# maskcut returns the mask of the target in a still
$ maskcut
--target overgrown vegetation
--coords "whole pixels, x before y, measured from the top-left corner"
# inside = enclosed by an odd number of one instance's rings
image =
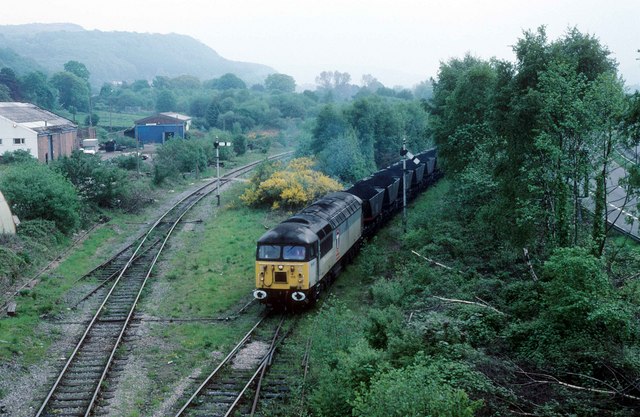
[[[297,158],[284,165],[279,162],[265,162],[257,170],[256,174],[251,178],[249,186],[241,197],[242,201],[251,206],[269,206],[273,209],[289,209],[300,208],[309,204],[329,192],[341,190],[342,186],[336,181],[319,172],[312,169],[313,161],[308,158]]]
[[[430,121],[447,179],[410,208],[409,232],[401,237],[394,223],[361,252],[354,266],[339,278],[338,296],[324,304],[307,330],[314,341],[307,410],[317,416],[456,415],[598,415],[635,416],[640,395],[636,382],[640,373],[640,329],[637,323],[640,312],[637,274],[632,271],[640,266],[637,247],[614,237],[603,219],[609,202],[603,188],[617,149],[637,146],[637,96],[626,97],[608,50],[594,37],[571,28],[562,39],[549,42],[543,29],[526,33],[514,46],[517,62],[485,61],[469,56],[442,64],[434,89]],[[634,168],[620,184],[630,196],[637,195],[635,172]],[[582,208],[588,195],[593,195],[593,214]]]

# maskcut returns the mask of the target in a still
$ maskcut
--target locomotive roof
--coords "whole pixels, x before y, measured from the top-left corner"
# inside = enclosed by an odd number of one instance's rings
[[[358,197],[346,192],[331,193],[316,201],[298,213],[278,225],[266,233],[259,239],[257,243],[310,243],[318,239],[322,239],[361,207],[362,202]]]
[[[318,239],[317,235],[305,225],[300,223],[281,223],[276,226],[264,234],[258,241],[259,244],[287,244],[291,245],[300,244],[308,244],[312,243]]]

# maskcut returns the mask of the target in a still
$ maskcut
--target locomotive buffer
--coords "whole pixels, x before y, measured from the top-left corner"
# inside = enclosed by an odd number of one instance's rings
[[[403,221],[402,219],[404,234],[407,230],[407,213],[406,209],[407,205],[406,196],[406,182],[406,162],[408,158],[417,165],[420,164],[420,159],[416,157],[410,152],[406,148],[406,138],[403,138],[402,149],[400,153],[403,158],[403,167],[402,171],[403,177]]]

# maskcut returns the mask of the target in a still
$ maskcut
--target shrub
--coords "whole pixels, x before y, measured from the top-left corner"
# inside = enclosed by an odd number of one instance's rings
[[[36,158],[32,155],[31,155],[30,151],[21,150],[17,150],[12,152],[6,151],[0,158],[0,163],[5,164],[13,164],[29,162],[37,162]]]
[[[290,209],[306,205],[329,192],[342,189],[340,184],[325,175],[311,169],[313,162],[310,158],[299,158],[291,161],[285,169],[276,171],[268,178],[260,182],[252,181],[250,186],[240,198],[248,205],[256,206],[269,205],[274,209],[282,207]],[[258,174],[264,176],[264,171]]]
[[[75,187],[80,197],[87,202],[94,204],[100,207],[118,207],[120,201],[126,192],[129,182],[126,172],[116,166],[101,160],[101,158],[97,155],[86,154],[79,151],[74,151],[71,156],[62,158],[56,161],[53,165],[53,169],[64,175]]]
[[[482,401],[471,401],[464,390],[454,387],[457,379],[464,378],[464,372],[471,373],[471,370],[462,365],[458,365],[451,362],[432,360],[428,363],[419,362],[404,369],[396,369],[380,374],[372,380],[370,388],[360,390],[353,402],[353,415],[365,417],[411,416],[452,417],[472,417],[475,411],[481,407]],[[459,375],[461,370],[463,374]]]
[[[15,165],[3,173],[0,179],[0,187],[12,210],[21,220],[42,219],[54,221],[58,229],[65,233],[70,233],[78,226],[80,219],[78,212],[80,207],[78,196],[72,184],[62,175],[50,169],[46,166],[33,163],[24,163]]]

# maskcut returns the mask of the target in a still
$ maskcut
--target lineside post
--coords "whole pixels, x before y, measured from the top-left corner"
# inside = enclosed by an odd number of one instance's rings
[[[220,173],[219,166],[220,168],[219,159],[219,147],[224,146],[229,146],[233,145],[229,142],[221,142],[219,141],[217,136],[216,135],[216,139],[214,142],[214,146],[216,150],[216,171],[217,183],[216,192],[217,206],[220,206]]]
[[[419,159],[406,149],[406,137],[403,137],[401,155],[403,159],[402,169],[403,191],[403,219],[402,219],[404,234],[407,230],[407,198],[406,194],[407,186],[407,169],[406,165],[407,159],[411,159],[414,164],[417,165],[421,163]],[[409,181],[413,180],[410,177]]]
[[[405,235],[407,231],[407,215],[406,192],[406,163],[407,157],[406,142],[406,138],[407,137],[403,138],[401,156],[402,154],[403,162],[402,177],[403,183],[403,217],[402,222]]]

